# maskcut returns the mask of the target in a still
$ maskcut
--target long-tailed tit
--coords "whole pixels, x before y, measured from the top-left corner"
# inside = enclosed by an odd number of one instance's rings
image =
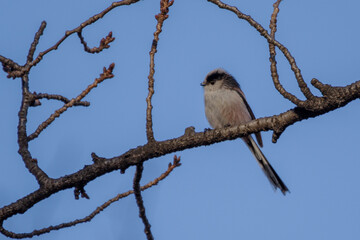
[[[235,78],[222,69],[215,69],[209,73],[201,84],[204,88],[205,108],[206,117],[208,121],[213,128],[221,128],[229,126],[237,126],[248,122],[256,118],[255,117],[249,105],[246,100],[245,96]],[[265,157],[252,137],[249,135],[242,138],[254,156],[270,182],[275,189],[279,188],[285,196],[288,189]],[[258,143],[262,148],[262,140],[260,132],[255,134]]]

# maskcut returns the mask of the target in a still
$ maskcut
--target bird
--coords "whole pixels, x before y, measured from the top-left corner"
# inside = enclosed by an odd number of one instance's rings
[[[208,121],[212,128],[217,129],[227,127],[234,127],[248,122],[255,119],[255,116],[246,99],[245,95],[241,89],[239,84],[231,74],[221,68],[218,68],[208,73],[201,85],[203,86],[204,92],[205,114]],[[285,196],[289,190],[269,162],[251,135],[243,136],[242,139],[248,147],[262,169],[274,189],[280,189]],[[256,139],[261,148],[263,145],[260,132],[255,134]]]

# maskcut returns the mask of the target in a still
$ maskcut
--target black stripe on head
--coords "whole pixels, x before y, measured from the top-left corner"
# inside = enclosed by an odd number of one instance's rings
[[[225,75],[225,73],[216,71],[211,73],[207,76],[206,80],[208,83],[212,83],[217,81],[220,80],[224,79]]]
[[[226,87],[233,88],[240,88],[240,87],[238,83],[233,76],[226,72],[225,70],[221,69],[215,69],[207,75],[206,80],[207,83],[213,83],[219,80],[224,80],[224,83],[223,83]]]

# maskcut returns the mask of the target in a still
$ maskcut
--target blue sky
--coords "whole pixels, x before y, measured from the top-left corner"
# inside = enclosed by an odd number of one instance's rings
[[[287,129],[276,144],[271,143],[271,132],[263,133],[264,146],[263,152],[291,191],[287,196],[274,192],[248,149],[240,139],[176,153],[182,157],[182,166],[174,171],[165,181],[143,193],[147,213],[155,239],[300,239],[360,239],[360,191],[358,187],[360,164],[358,152],[358,125],[360,118],[358,101],[353,101],[345,107],[316,118],[297,123]],[[70,36],[58,49],[45,56],[43,61],[30,73],[30,87],[31,91],[61,94],[69,98],[75,97],[101,73],[103,67],[115,62],[114,78],[107,80],[95,89],[84,100],[92,102],[89,108],[78,107],[70,109],[45,130],[30,146],[33,157],[38,159],[40,166],[53,178],[72,173],[91,163],[90,153],[94,152],[103,157],[113,157],[146,142],[145,121],[149,53],[156,22],[154,16],[159,10],[159,2],[154,0],[144,0],[134,5],[117,8],[102,19],[84,30],[83,35],[90,46],[97,46],[99,41],[111,31],[116,38],[109,49],[93,56],[85,52],[77,36]],[[295,107],[276,91],[271,81],[268,47],[265,40],[244,21],[204,0],[175,0],[161,33],[156,58],[155,89],[153,114],[155,139],[163,140],[180,136],[186,127],[194,126],[197,132],[209,127],[204,114],[203,93],[199,84],[210,70],[221,66],[237,78],[257,118],[271,116]],[[288,48],[296,60],[307,83],[314,77],[325,83],[341,87],[360,79],[360,58],[358,1],[285,1],[280,6],[277,39]],[[23,64],[35,33],[43,20],[47,21],[47,27],[40,41],[36,55],[54,44],[62,37],[65,31],[76,27],[82,22],[108,6],[109,1],[28,1],[2,0],[0,7],[0,54]],[[114,172],[101,177],[85,186],[91,199],[74,200],[73,189],[63,191],[38,204],[23,215],[18,215],[5,222],[5,227],[14,232],[26,232],[82,217],[118,193],[131,189],[134,169],[130,168],[124,175]],[[0,100],[2,107],[0,122],[0,147],[1,161],[0,176],[1,206],[6,205],[35,190],[37,186],[34,178],[25,168],[17,152],[16,125],[21,96],[20,81],[7,79],[5,73],[0,72]],[[34,239],[146,239],[133,195],[112,205],[90,222],[41,236]],[[227,1],[268,28],[273,2],[263,0],[245,1]],[[44,100],[41,107],[30,109],[28,129],[30,133],[62,104],[58,102]],[[277,53],[280,80],[287,90],[303,98],[288,64],[282,55]],[[145,163],[143,184],[158,176],[165,170],[174,155],[168,155]],[[317,89],[311,88],[318,95]]]

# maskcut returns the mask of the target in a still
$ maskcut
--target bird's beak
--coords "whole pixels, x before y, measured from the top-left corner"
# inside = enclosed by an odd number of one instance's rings
[[[205,81],[201,83],[199,84],[204,87],[206,85]]]

